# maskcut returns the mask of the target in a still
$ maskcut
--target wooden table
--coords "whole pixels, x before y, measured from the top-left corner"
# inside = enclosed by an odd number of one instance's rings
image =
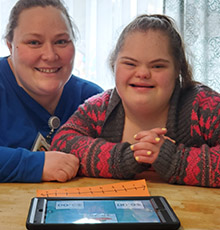
[[[150,172],[146,175],[147,179],[147,184],[151,195],[160,195],[166,197],[170,204],[181,221],[181,226],[180,230],[203,230],[207,229],[214,230],[220,230],[220,189],[187,186],[171,185],[164,182],[153,172]],[[122,182],[119,180],[110,179],[90,178],[82,177],[84,178],[76,178],[70,182],[64,183],[48,182],[50,183],[4,183],[0,184],[0,230],[26,230],[25,224],[31,198],[36,196],[36,189],[50,189],[94,186],[98,185]]]

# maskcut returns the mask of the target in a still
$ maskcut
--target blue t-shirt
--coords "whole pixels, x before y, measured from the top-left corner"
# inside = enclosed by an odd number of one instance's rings
[[[6,57],[0,59],[0,182],[40,182],[41,180],[44,162],[44,152],[32,152],[31,149],[38,133],[40,132],[45,138],[51,130],[48,125],[48,121],[51,116],[47,110],[46,110],[24,91],[17,83],[14,75],[9,65]],[[59,102],[53,115],[59,117],[61,125],[67,121],[67,120],[79,106],[81,104],[88,98],[103,91],[101,87],[91,82],[72,75],[68,82],[66,84]]]

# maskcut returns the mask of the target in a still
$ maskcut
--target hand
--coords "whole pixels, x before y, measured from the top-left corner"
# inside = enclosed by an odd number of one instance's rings
[[[135,137],[136,143],[131,146],[131,150],[135,151],[134,152],[134,156],[137,161],[141,163],[147,163],[152,164],[157,158],[160,151],[160,149],[166,139],[168,139],[173,142],[175,143],[175,141],[170,138],[165,136],[167,132],[166,128],[155,128],[150,130],[144,131],[142,131],[135,135]]]
[[[67,154],[62,152],[54,151],[47,151],[49,152],[45,152],[45,160],[42,177],[42,181],[54,181],[65,182],[75,177],[78,171],[79,165],[79,161],[77,157],[71,154]]]

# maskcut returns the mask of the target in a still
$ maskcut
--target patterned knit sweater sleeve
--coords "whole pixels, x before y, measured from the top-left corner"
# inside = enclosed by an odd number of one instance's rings
[[[73,154],[79,158],[80,162],[80,167],[78,173],[80,176],[99,177],[111,178],[126,179],[133,178],[135,174],[148,169],[143,165],[138,164],[134,158],[133,153],[130,149],[130,143],[121,143],[119,140],[115,141],[107,141],[106,138],[101,135],[105,123],[106,115],[111,93],[111,91],[107,91],[102,94],[97,95],[89,99],[83,104],[79,108],[59,130],[54,137],[51,145],[51,149]]]
[[[193,92],[183,94],[182,99],[178,100],[177,107],[175,107],[175,114],[173,111],[173,117],[169,117],[168,126],[168,132],[170,137],[176,140],[176,144],[171,143],[170,141],[166,140],[162,147],[158,157],[153,166],[156,171],[166,180],[170,183],[184,184],[191,185],[213,187],[220,187],[220,95],[216,92],[205,86],[197,86]]]

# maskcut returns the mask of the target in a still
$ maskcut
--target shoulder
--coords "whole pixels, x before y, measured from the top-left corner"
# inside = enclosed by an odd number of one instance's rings
[[[190,114],[190,116],[193,114],[198,114],[199,116],[205,113],[206,115],[204,116],[210,116],[207,114],[211,114],[214,116],[219,113],[220,113],[220,94],[214,90],[207,86],[199,83],[187,89],[182,89],[180,93],[180,97],[177,103],[178,103],[178,107],[179,113],[183,115],[186,114]]]
[[[211,109],[217,107],[215,106],[220,106],[220,94],[214,90],[207,86],[200,84],[194,87],[195,94],[195,99],[193,103],[193,105],[199,104],[198,105],[198,106],[204,108],[204,109],[209,108]]]
[[[9,58],[7,57],[0,57],[0,68],[5,68],[8,64],[7,59]]]
[[[9,65],[7,61],[7,57],[0,57],[0,74],[5,72],[9,67]]]
[[[10,80],[12,76],[12,72],[7,61],[7,57],[0,57],[0,92],[1,94],[6,91],[7,91],[7,89],[9,85]]]
[[[182,91],[180,105],[181,103],[181,111],[184,113],[188,112],[192,115],[190,116],[202,117],[203,119],[207,118],[207,120],[209,116],[218,116],[220,113],[220,94],[214,90],[209,87],[202,84],[197,84],[189,89]]]
[[[97,91],[95,92],[99,93],[103,92],[103,89],[98,85],[92,82],[81,78],[74,75],[71,75],[70,79],[68,83],[67,87],[71,87],[71,88],[73,87],[79,90],[82,90],[86,92],[92,92]]]
[[[112,112],[120,103],[120,98],[117,93],[116,89],[114,88],[115,89],[110,89],[103,92],[92,97],[91,97],[85,101],[85,103],[79,106],[78,112],[82,113],[93,114],[100,114],[97,116],[101,116],[103,114],[105,114],[105,118],[109,116]]]
[[[79,106],[77,112],[76,110],[75,116],[81,117],[79,116],[85,116],[85,115],[90,118],[94,121],[104,121],[106,116],[106,112],[108,108],[111,94],[111,90],[108,90],[96,95],[91,97],[84,102],[84,103]]]
[[[104,105],[108,105],[111,95],[113,90],[112,89],[108,89],[110,90],[107,90],[99,94],[93,96],[86,100],[85,103],[87,105],[95,105],[99,106]]]
[[[72,75],[69,80],[66,84],[64,88],[64,94],[66,98],[70,98],[72,100],[74,97],[74,101],[79,105],[83,103],[84,103],[85,100],[92,96],[100,93],[104,91],[103,90],[101,87],[94,83],[84,79],[82,79],[76,76]]]
[[[215,101],[219,102],[220,98],[220,94],[214,90],[207,86],[199,83],[194,86],[187,89],[185,89],[181,91],[181,95],[180,97],[183,102],[185,101],[185,102],[189,100],[190,99],[195,106],[195,104],[199,104],[201,105],[208,102],[210,100],[214,102]]]
[[[0,62],[2,65],[3,61],[4,63],[7,58],[8,57],[0,57]]]
[[[0,57],[0,81],[3,82],[16,82],[12,71],[8,62],[8,57]]]

